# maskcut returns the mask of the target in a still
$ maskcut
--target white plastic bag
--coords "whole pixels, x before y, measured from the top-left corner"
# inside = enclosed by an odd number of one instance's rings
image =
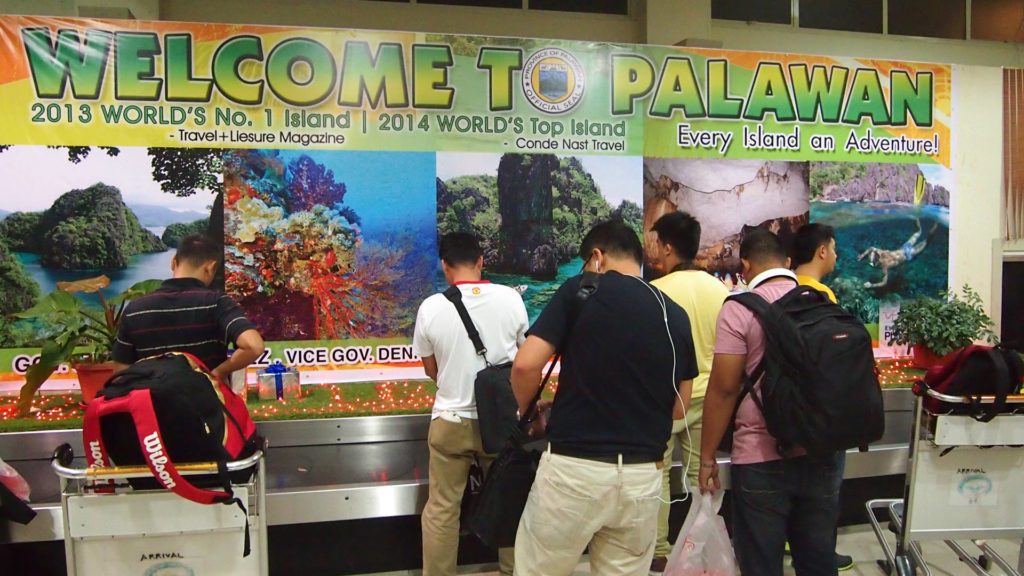
[[[724,491],[719,490],[716,495],[706,494],[695,497],[672,550],[668,558],[664,576],[739,576],[734,553],[722,516],[718,515]]]
[[[28,501],[30,494],[30,488],[26,480],[12,467],[0,459],[0,482],[17,497],[24,501]]]

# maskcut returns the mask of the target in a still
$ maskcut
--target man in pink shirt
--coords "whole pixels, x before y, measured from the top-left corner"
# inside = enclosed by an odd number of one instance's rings
[[[785,544],[788,538],[792,551],[794,567],[798,576],[836,575],[834,528],[838,511],[837,469],[835,458],[811,459],[799,447],[784,454],[779,453],[777,440],[769,433],[763,416],[752,396],[760,391],[757,382],[748,393],[744,393],[747,376],[754,373],[764,354],[765,336],[760,323],[751,311],[737,302],[727,300],[719,315],[714,356],[704,407],[704,434],[702,438],[699,485],[702,492],[720,490],[715,454],[729,426],[734,426],[731,460],[733,539],[741,573],[745,576],[782,576]],[[773,303],[798,285],[796,277],[788,268],[789,260],[778,238],[766,230],[756,229],[747,234],[740,247],[743,277],[749,280],[749,289]]]

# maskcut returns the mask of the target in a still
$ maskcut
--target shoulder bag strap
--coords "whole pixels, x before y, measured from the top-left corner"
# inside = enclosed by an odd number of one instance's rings
[[[453,285],[446,289],[443,293],[446,298],[453,303],[473,344],[477,354],[483,358],[489,368],[492,364],[487,360],[486,355],[487,351],[483,344],[481,337],[472,320],[462,300],[462,294],[458,286]]]
[[[569,330],[564,334],[545,375],[537,391],[526,410],[521,416],[518,428],[523,434],[536,417],[536,407],[538,403],[555,366],[559,361],[570,336],[581,315],[583,307],[587,301],[598,289],[600,281],[600,274],[593,272],[585,272],[582,276],[580,287],[575,296],[574,305],[572,309],[572,317],[569,324]]]

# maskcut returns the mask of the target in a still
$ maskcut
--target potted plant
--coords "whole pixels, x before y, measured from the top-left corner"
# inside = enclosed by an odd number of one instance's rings
[[[993,322],[985,311],[980,296],[968,286],[964,286],[961,297],[946,291],[940,292],[938,297],[920,297],[902,304],[893,325],[889,344],[912,345],[915,366],[929,368],[951,352],[978,340],[995,343],[997,338],[993,331]]]
[[[135,284],[123,292],[107,300],[100,289],[110,286],[109,277],[101,276],[70,282],[58,282],[56,290],[43,298],[31,309],[14,315],[22,319],[42,319],[57,330],[56,335],[43,344],[39,361],[27,370],[25,383],[21,388],[18,404],[18,412],[22,417],[29,414],[32,399],[39,388],[61,364],[70,362],[76,370],[84,402],[89,402],[114,370],[110,362],[112,350],[126,303],[132,299],[153,291],[162,284],[160,280],[146,280]],[[91,306],[72,295],[77,292],[98,294],[100,308]]]

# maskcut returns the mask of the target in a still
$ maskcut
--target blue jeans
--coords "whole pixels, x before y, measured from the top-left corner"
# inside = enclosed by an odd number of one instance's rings
[[[757,464],[733,465],[731,469],[733,516],[733,540],[740,571],[745,576],[783,576],[784,545],[788,538],[793,558],[793,565],[798,576],[834,576],[838,573],[835,558],[835,530],[838,514],[837,458],[832,457],[822,460],[804,456],[795,458]]]

